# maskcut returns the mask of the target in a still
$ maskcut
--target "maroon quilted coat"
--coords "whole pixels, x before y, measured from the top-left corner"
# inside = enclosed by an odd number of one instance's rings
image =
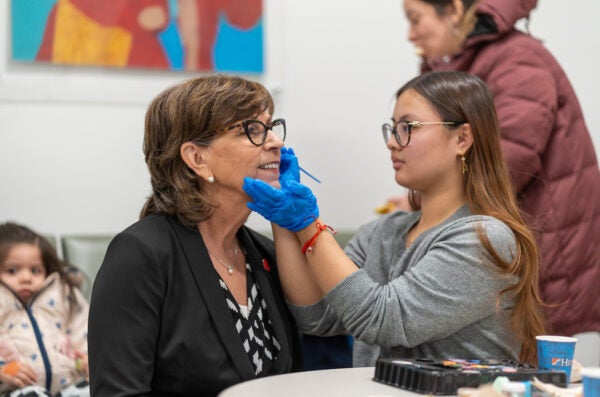
[[[600,331],[600,194],[600,174],[593,144],[575,93],[567,77],[557,61],[538,40],[513,28],[516,21],[528,16],[538,0],[484,0],[478,7],[478,23],[459,55],[421,65],[423,72],[430,70],[458,70],[470,72],[482,78],[493,92],[501,129],[504,154],[516,186],[522,209],[533,218],[533,226],[540,230],[539,237],[542,260],[540,276],[542,295],[546,302],[557,306],[546,310],[552,333],[567,335],[588,331]]]

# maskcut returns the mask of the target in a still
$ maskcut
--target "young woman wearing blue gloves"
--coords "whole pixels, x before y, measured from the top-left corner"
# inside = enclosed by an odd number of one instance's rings
[[[397,183],[422,194],[422,209],[415,212],[398,211],[363,225],[343,252],[320,217],[317,201],[310,189],[299,182],[298,160],[291,149],[282,148],[280,190],[253,178],[245,178],[244,190],[253,199],[247,206],[272,222],[281,280],[285,295],[303,332],[321,335],[352,334],[354,338],[353,366],[373,366],[378,357],[495,359],[514,359],[536,363],[535,335],[545,332],[538,292],[538,251],[533,237],[520,215],[500,148],[498,124],[492,97],[486,85],[477,77],[461,72],[433,72],[412,79],[399,90],[391,124],[382,125],[384,140],[390,152]]]

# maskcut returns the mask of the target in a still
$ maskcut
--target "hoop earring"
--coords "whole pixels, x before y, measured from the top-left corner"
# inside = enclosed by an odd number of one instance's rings
[[[464,153],[461,155],[462,167],[462,174],[465,175],[468,171],[468,167],[466,163],[466,159]]]
[[[209,183],[213,183],[215,180],[214,176],[209,176],[207,179],[207,180]]]

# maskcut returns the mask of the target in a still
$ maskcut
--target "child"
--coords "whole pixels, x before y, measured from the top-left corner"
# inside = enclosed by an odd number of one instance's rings
[[[66,271],[67,267],[58,257],[51,245],[40,235],[21,225],[8,222],[0,225],[0,393],[32,385],[44,387],[54,395],[67,388],[81,377],[88,378],[87,357],[87,327],[88,303]],[[89,389],[86,385],[80,396],[89,395]]]

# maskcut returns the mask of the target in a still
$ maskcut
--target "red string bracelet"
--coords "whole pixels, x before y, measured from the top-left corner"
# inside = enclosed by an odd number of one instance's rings
[[[323,230],[327,230],[331,232],[332,234],[336,234],[337,232],[333,228],[328,225],[322,224],[317,220],[315,220],[315,225],[317,229],[316,233],[303,245],[302,249],[302,253],[304,254],[312,252],[313,248],[313,246],[315,243],[319,235],[320,235]]]

